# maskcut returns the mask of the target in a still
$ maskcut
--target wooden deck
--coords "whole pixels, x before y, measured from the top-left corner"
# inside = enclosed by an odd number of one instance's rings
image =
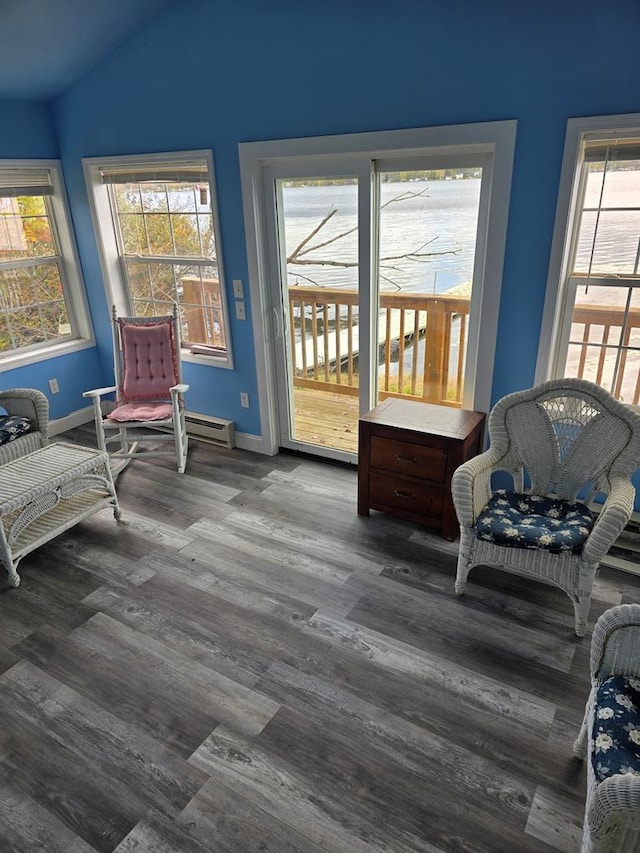
[[[296,440],[324,447],[329,447],[352,453],[358,453],[358,397],[307,388],[295,387],[294,392],[295,418],[295,436]]]

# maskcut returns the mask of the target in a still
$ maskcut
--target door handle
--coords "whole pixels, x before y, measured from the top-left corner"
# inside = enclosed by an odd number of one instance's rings
[[[281,330],[280,319],[278,311],[276,307],[272,307],[273,321],[273,329],[274,339],[277,340],[281,338]]]
[[[406,499],[415,499],[415,494],[407,492],[404,492],[396,489],[394,492],[395,496]]]

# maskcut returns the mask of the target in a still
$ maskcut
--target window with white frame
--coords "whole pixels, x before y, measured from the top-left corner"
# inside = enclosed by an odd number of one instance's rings
[[[119,312],[135,316],[154,316],[170,313],[173,303],[178,303],[183,347],[192,354],[228,364],[230,359],[228,320],[213,191],[212,163],[207,154],[190,152],[185,154],[134,156],[107,160],[86,159],[85,168],[92,194],[103,258],[111,298]]]
[[[0,360],[10,363],[24,363],[90,343],[90,332],[75,247],[68,222],[68,214],[59,164],[51,161],[0,161]]]
[[[548,374],[588,379],[606,388],[620,401],[634,405],[640,405],[640,127],[575,132],[576,148],[575,166],[565,231],[552,361]]]

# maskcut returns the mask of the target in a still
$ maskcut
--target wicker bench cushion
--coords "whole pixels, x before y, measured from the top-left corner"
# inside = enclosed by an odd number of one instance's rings
[[[0,446],[13,441],[32,430],[32,422],[27,418],[12,416],[6,416],[0,416]]]
[[[553,553],[558,553],[566,551],[579,552],[593,527],[593,517],[589,509],[582,503],[564,501],[501,489],[496,491],[480,514],[475,526],[475,535],[479,539],[510,547],[543,549]]]
[[[598,782],[613,775],[630,773],[634,775],[640,775],[640,679],[615,676],[604,681],[597,690],[596,707],[591,745],[591,760]]]

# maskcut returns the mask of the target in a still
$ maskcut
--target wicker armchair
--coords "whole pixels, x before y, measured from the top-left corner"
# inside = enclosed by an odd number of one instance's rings
[[[581,758],[587,757],[587,792],[581,853],[640,853],[640,774],[640,747],[633,723],[628,721],[629,715],[640,720],[640,709],[632,699],[640,699],[640,659],[640,605],[619,605],[607,611],[598,619],[593,632],[590,667],[592,684],[580,733],[574,745],[574,753]],[[612,737],[607,731],[619,733]]]
[[[0,446],[0,466],[40,448],[48,444],[48,433],[49,405],[47,397],[40,390],[20,388],[0,391],[0,407],[12,416],[28,418],[32,421],[32,430],[14,440]]]
[[[629,478],[640,463],[640,416],[613,398],[606,390],[583,379],[558,379],[507,396],[498,402],[489,416],[490,449],[460,466],[452,478],[452,495],[460,524],[461,536],[455,587],[456,593],[463,593],[471,567],[487,565],[556,585],[568,595],[574,606],[576,636],[585,635],[593,582],[598,565],[628,521],[633,510],[635,491]],[[500,471],[510,473],[514,489],[492,492],[491,475]],[[598,493],[608,496],[595,521],[586,504]]]

